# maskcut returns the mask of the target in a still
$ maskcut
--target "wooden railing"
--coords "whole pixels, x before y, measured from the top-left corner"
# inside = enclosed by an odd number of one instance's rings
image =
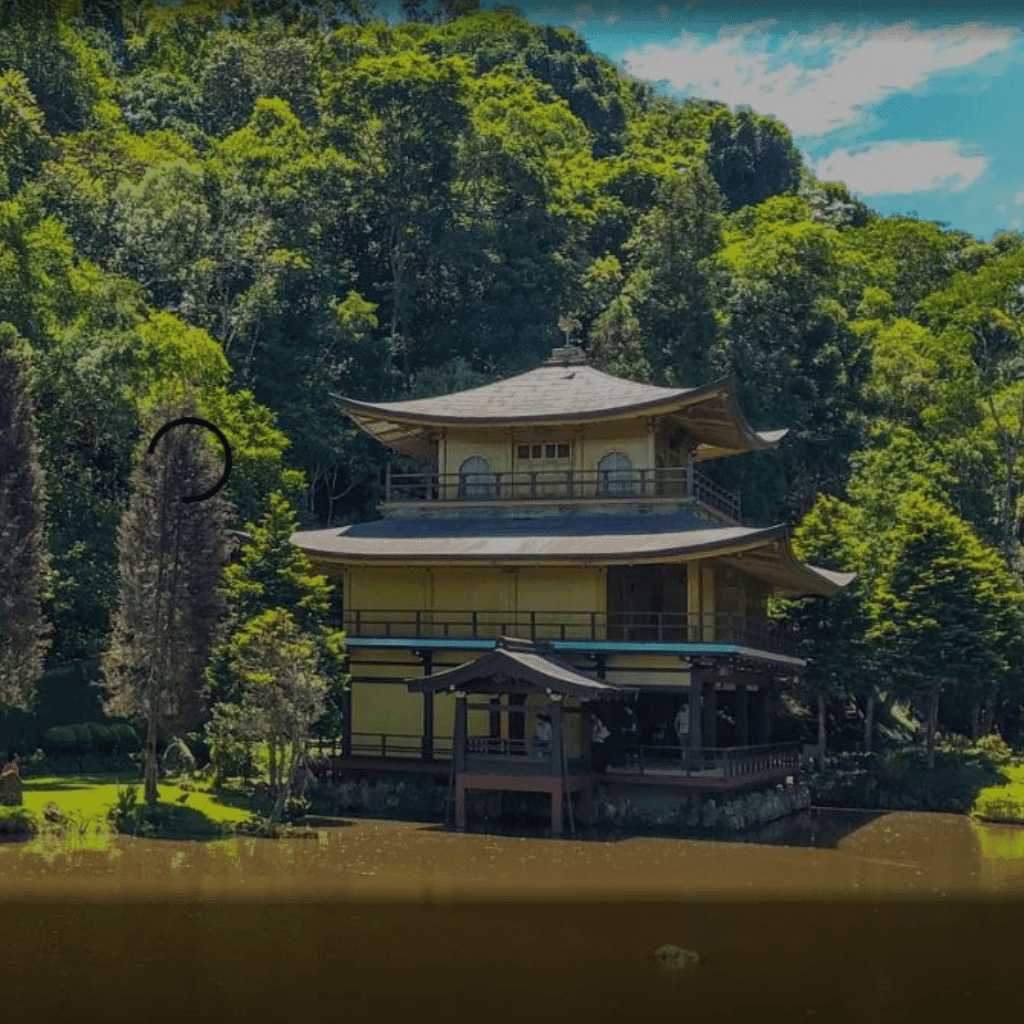
[[[679,497],[693,499],[738,521],[741,513],[739,496],[715,483],[695,469],[668,467],[630,471],[612,470],[571,470],[507,471],[480,473],[395,472],[388,468],[385,484],[386,501],[395,503],[449,501],[469,502],[473,501],[646,499]]]
[[[779,633],[770,622],[737,615],[675,612],[623,612],[619,613],[544,611],[417,611],[356,609],[345,614],[339,622],[351,637],[362,637],[495,639],[501,636],[513,636],[538,640],[607,640],[612,641],[690,643],[730,643],[758,650],[789,654],[795,651],[792,641]]]
[[[652,775],[676,775],[730,779],[784,771],[794,773],[800,769],[802,749],[800,743],[788,742],[742,747],[710,747],[694,748],[671,746],[609,744],[607,754],[610,770]]]
[[[351,733],[351,751],[353,756],[421,758],[423,749],[423,739],[421,735],[408,734],[356,732]],[[343,751],[343,740],[339,737],[313,737],[310,742],[310,751],[319,756],[341,756]],[[451,755],[453,740],[452,736],[434,736],[433,741],[433,752],[442,759],[448,759]]]
[[[704,747],[695,749],[677,746],[610,743],[606,744],[605,755],[611,772],[654,776],[735,779],[772,773],[796,774],[800,769],[802,749],[799,743],[779,743],[739,747]],[[352,755],[362,757],[384,757],[405,760],[421,759],[423,740],[421,736],[404,734],[353,732],[352,737]],[[471,759],[512,757],[517,762],[525,762],[523,770],[546,773],[550,759],[550,751],[543,757],[530,758],[526,741],[503,738],[468,736],[466,753]],[[341,738],[319,738],[311,740],[311,753],[318,756],[341,756],[343,744]],[[435,761],[450,761],[452,750],[452,736],[435,736],[433,742]],[[583,762],[571,758],[570,767],[579,771]]]

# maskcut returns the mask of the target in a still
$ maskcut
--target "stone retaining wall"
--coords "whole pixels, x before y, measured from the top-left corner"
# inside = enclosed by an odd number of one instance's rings
[[[611,825],[618,828],[671,827],[737,832],[749,830],[809,808],[812,803],[807,785],[797,784],[729,796],[672,793],[668,788],[626,792],[619,787],[598,785],[597,824]]]
[[[640,790],[599,784],[595,803],[596,825],[617,828],[678,828],[738,832],[751,830],[811,807],[810,795],[806,785],[798,784],[725,797],[679,793],[666,788]],[[442,821],[448,780],[430,776],[413,776],[401,780],[364,778],[321,784],[317,794],[325,812],[366,814],[370,816],[429,821]],[[546,795],[507,793],[503,801],[494,794],[473,791],[467,795],[467,812],[471,818],[482,816],[496,819],[503,809],[508,813],[527,815],[545,814],[549,806]],[[578,815],[580,801],[574,800]]]

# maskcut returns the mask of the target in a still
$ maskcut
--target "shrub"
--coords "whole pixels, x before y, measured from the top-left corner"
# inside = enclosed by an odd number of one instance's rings
[[[72,728],[65,726],[57,726],[49,728],[44,735],[44,742],[45,748],[48,752],[58,756],[68,755],[76,752],[76,738]]]
[[[974,745],[973,751],[985,759],[993,766],[1007,765],[1013,757],[1013,750],[998,733],[992,733],[981,737]]]
[[[286,817],[294,819],[303,817],[308,814],[312,806],[312,801],[306,797],[298,796],[291,796],[286,800],[284,811]]]
[[[92,733],[88,724],[77,724],[69,727],[75,739],[76,752],[81,753],[88,753],[92,752]]]
[[[87,723],[82,727],[88,732],[90,739],[90,748],[97,753],[107,753],[111,751],[113,747],[113,738],[108,726],[100,723]]]
[[[0,806],[0,835],[35,835],[40,829],[38,818],[32,812],[22,807],[9,808]]]
[[[141,746],[139,738],[135,730],[129,723],[116,723],[109,727],[112,735],[116,750],[121,753],[137,752]]]
[[[265,838],[278,838],[287,833],[287,826],[281,823],[272,821],[269,817],[254,814],[249,819],[239,822],[235,825],[235,831],[240,834]]]
[[[1009,797],[993,796],[979,797],[974,808],[974,813],[986,819],[1017,824],[1024,823],[1024,805]]]

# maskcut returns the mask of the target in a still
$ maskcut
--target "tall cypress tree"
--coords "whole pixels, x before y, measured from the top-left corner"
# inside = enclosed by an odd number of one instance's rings
[[[113,624],[111,646],[101,661],[106,713],[133,718],[147,727],[145,797],[151,803],[158,799],[157,741],[162,728],[195,724],[201,710],[203,674],[222,605],[217,586],[227,556],[226,523],[229,506],[220,495],[201,502],[184,504],[181,497],[204,492],[221,472],[198,427],[180,426],[164,435],[153,454],[146,457],[132,474],[129,504],[118,531],[119,601]],[[166,407],[153,426],[190,413],[191,409],[172,411]]]
[[[27,348],[10,324],[0,324],[0,580],[0,711],[7,707],[28,710],[33,700],[35,683],[42,672],[44,655],[49,645],[49,626],[42,614],[41,600],[49,567],[43,520],[43,477],[38,458],[32,402],[28,382],[29,360]]]

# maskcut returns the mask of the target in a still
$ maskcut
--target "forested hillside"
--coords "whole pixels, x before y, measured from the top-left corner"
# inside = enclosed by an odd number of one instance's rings
[[[230,488],[239,526],[255,517],[274,488],[294,495],[311,525],[373,516],[384,454],[343,420],[331,393],[378,400],[443,393],[530,368],[566,337],[583,346],[600,368],[642,381],[694,385],[732,373],[754,427],[792,429],[780,452],[726,460],[708,471],[741,494],[749,521],[805,523],[796,537],[806,558],[861,573],[842,626],[817,603],[788,609],[791,622],[803,615],[822,690],[846,694],[895,686],[894,663],[909,693],[929,690],[928,660],[903,642],[925,610],[894,608],[908,593],[902,572],[933,565],[916,545],[931,519],[900,514],[906,495],[929,501],[954,523],[943,536],[959,574],[948,580],[953,605],[974,608],[979,651],[947,674],[974,705],[1013,715],[1018,704],[1021,449],[1024,445],[1024,239],[1007,232],[985,242],[941,224],[877,216],[838,183],[819,183],[806,169],[785,125],[750,110],[662,97],[594,54],[569,30],[532,26],[511,9],[473,13],[474,4],[408,4],[411,21],[391,28],[351,0],[341,3],[156,3],[140,0],[24,4],[7,0],[0,13],[0,322],[31,348],[53,576],[46,610],[54,624],[52,664],[94,655],[105,646],[117,584],[115,534],[146,415],[175,388],[196,390],[198,406],[228,432],[238,460]],[[995,563],[963,549],[960,527]],[[896,639],[883,623],[905,622]]]

